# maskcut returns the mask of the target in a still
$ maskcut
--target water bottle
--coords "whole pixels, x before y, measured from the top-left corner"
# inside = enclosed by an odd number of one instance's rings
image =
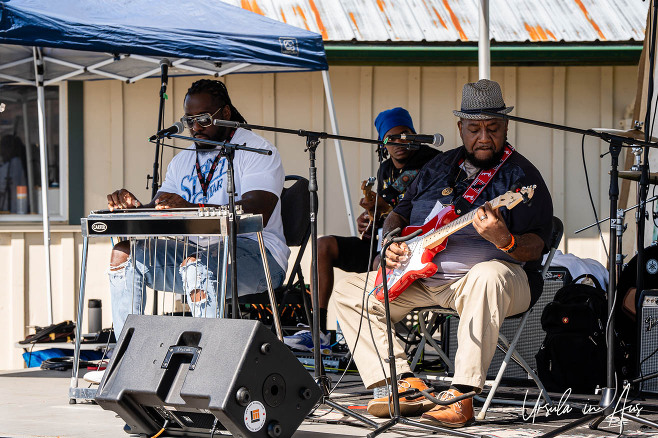
[[[100,333],[102,329],[102,303],[100,299],[88,299],[88,333]]]
[[[28,214],[28,199],[27,186],[20,185],[16,187],[16,209],[15,214]]]

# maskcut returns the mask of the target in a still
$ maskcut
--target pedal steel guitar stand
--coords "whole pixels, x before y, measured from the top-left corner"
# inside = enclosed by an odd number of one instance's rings
[[[623,219],[623,210],[618,211],[617,204],[619,194],[618,175],[618,158],[622,148],[636,145],[646,147],[648,157],[648,147],[658,147],[658,143],[643,141],[628,137],[590,130],[581,129],[502,114],[490,111],[480,111],[483,115],[570,132],[599,138],[609,143],[609,153],[611,157],[609,197],[610,201],[610,228],[608,262],[609,270],[609,279],[607,291],[608,309],[608,323],[606,333],[607,354],[606,359],[606,387],[602,389],[602,394],[599,404],[599,411],[589,414],[585,414],[583,417],[543,435],[544,438],[554,437],[592,420],[590,427],[596,429],[607,416],[613,413],[621,393],[616,387],[614,363],[614,302],[616,293],[617,273],[618,260],[617,235],[623,232],[621,223],[618,223],[619,218]],[[624,412],[624,418],[646,425],[658,428],[658,424]],[[640,202],[646,206],[647,202]],[[644,170],[648,175],[648,170]]]

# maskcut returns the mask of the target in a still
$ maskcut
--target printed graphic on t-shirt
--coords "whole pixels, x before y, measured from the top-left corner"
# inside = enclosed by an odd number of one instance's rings
[[[226,160],[223,156],[218,163],[208,188],[207,196],[204,197],[200,182],[196,170],[196,166],[192,165],[189,174],[184,177],[181,182],[180,188],[183,198],[187,201],[194,204],[203,203],[207,203],[218,190],[222,190],[224,185],[224,176],[226,173]],[[200,166],[202,173],[206,179],[212,165],[214,157],[210,155]]]

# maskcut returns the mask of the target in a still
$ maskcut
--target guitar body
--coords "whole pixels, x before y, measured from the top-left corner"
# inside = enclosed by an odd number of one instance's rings
[[[453,206],[448,206],[443,209],[433,218],[421,227],[413,226],[406,227],[402,232],[401,236],[407,236],[420,229],[421,233],[417,236],[405,242],[409,248],[408,257],[397,269],[386,269],[386,283],[389,295],[389,301],[395,300],[411,283],[418,279],[432,277],[438,268],[432,261],[435,255],[446,248],[448,236],[473,223],[477,209],[474,209],[460,217],[456,214]],[[491,208],[497,209],[505,206],[508,210],[523,202],[528,202],[534,194],[535,186],[528,186],[514,192],[509,191],[489,201]],[[385,299],[383,288],[383,275],[380,267],[376,279],[375,297],[381,301]]]
[[[420,229],[422,230],[421,234],[406,242],[409,249],[408,258],[399,268],[386,270],[388,293],[390,302],[396,298],[417,279],[428,278],[435,274],[438,268],[432,261],[435,255],[447,247],[447,238],[431,248],[423,248],[423,238],[459,217],[454,211],[454,206],[445,206],[437,215],[422,226],[409,226],[404,228],[401,235],[406,236]],[[375,281],[376,286],[375,297],[382,302],[385,298],[383,287],[382,267],[380,268]]]

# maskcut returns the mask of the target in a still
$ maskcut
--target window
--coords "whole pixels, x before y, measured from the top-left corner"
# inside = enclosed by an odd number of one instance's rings
[[[37,110],[37,89],[33,86],[0,84],[0,222],[13,221],[41,221],[41,175],[38,115]],[[66,220],[67,210],[66,152],[66,138],[64,126],[65,112],[64,86],[46,86],[45,91],[46,142],[48,154],[48,201],[50,217],[54,220]]]

